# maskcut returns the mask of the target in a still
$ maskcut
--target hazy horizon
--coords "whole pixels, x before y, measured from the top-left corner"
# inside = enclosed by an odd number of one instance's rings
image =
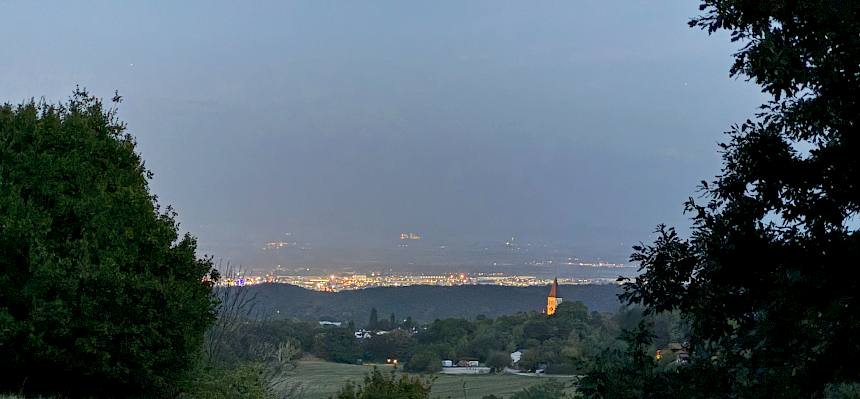
[[[654,6],[617,1],[523,3],[488,1],[421,4],[393,2],[264,2],[251,5],[193,1],[137,4],[5,3],[0,32],[7,39],[0,63],[0,101],[14,103],[36,96],[60,102],[78,85],[109,99],[117,89],[124,98],[118,115],[127,122],[154,177],[150,187],[163,205],[174,205],[184,229],[200,237],[201,251],[236,264],[254,266],[276,262],[260,249],[269,241],[284,241],[311,248],[318,263],[374,259],[396,250],[401,232],[419,233],[426,248],[476,248],[509,241],[546,247],[548,252],[623,263],[636,241],[646,241],[657,223],[686,226],[682,204],[700,182],[719,173],[718,143],[731,124],[750,118],[763,97],[754,85],[727,76],[735,45],[686,26],[688,18],[698,13],[695,2],[673,1]],[[296,262],[300,255],[288,254],[284,262]]]

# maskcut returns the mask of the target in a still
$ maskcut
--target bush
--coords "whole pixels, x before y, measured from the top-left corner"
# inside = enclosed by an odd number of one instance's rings
[[[425,399],[429,398],[432,381],[406,375],[396,377],[394,370],[389,374],[384,374],[374,367],[373,371],[364,378],[364,384],[359,386],[349,381],[338,393],[335,399]]]
[[[525,388],[511,396],[511,399],[559,399],[572,398],[572,396],[566,393],[565,390],[564,384],[553,380],[549,380],[545,382],[531,387]]]
[[[549,364],[545,371],[546,373],[551,374],[577,374],[580,370],[572,361],[559,359],[558,361],[555,361]]]
[[[240,365],[232,369],[220,368],[207,368],[200,371],[198,375],[186,382],[184,391],[177,396],[181,399],[267,399],[273,396],[265,377],[264,366],[260,364],[250,363]]]

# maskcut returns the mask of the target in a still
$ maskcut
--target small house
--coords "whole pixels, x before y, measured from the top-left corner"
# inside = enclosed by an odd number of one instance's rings
[[[523,352],[519,350],[516,351],[511,353],[510,354],[511,361],[513,364],[517,364],[520,360],[522,356]]]

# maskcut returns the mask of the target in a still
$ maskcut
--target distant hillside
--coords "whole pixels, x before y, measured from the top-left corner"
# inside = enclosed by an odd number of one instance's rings
[[[452,317],[473,319],[480,314],[490,317],[529,311],[539,311],[545,308],[548,287],[459,286],[450,287],[434,286],[388,287],[330,293],[314,291],[286,284],[265,284],[245,288],[257,296],[257,313],[268,317],[316,320],[354,320],[359,327],[367,322],[371,307],[378,310],[380,319],[385,318],[392,312],[400,319],[410,316],[417,322],[428,322],[438,318]],[[620,304],[616,296],[621,289],[614,285],[566,285],[560,287],[560,295],[567,301],[583,301],[589,309],[604,312],[615,312]]]

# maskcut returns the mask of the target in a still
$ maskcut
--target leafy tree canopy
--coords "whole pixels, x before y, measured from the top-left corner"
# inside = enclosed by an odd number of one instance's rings
[[[711,33],[726,29],[740,45],[730,75],[750,79],[771,97],[755,118],[730,128],[728,142],[722,145],[723,169],[713,182],[702,182],[703,204],[690,198],[686,208],[693,214],[694,227],[691,239],[680,238],[675,231],[661,226],[655,244],[636,247],[632,260],[640,262],[645,273],[626,284],[623,299],[645,305],[652,311],[679,310],[690,320],[695,353],[725,374],[725,393],[745,397],[806,397],[821,392],[829,382],[856,381],[860,372],[860,311],[858,279],[846,274],[846,265],[857,265],[860,258],[860,139],[858,133],[860,73],[860,2],[822,0],[798,1],[702,0],[702,14],[689,23]]]
[[[486,364],[497,372],[502,372],[505,368],[509,366],[511,362],[510,354],[504,351],[491,351],[487,356]]]
[[[327,360],[344,363],[354,363],[361,358],[361,351],[355,338],[353,332],[345,328],[337,327],[333,327],[325,329],[314,337],[314,352]]]
[[[419,351],[410,358],[406,365],[406,371],[432,373],[440,371],[442,368],[441,363],[442,359],[435,353],[427,350]]]
[[[76,90],[68,103],[54,105],[31,101],[15,106],[8,104],[0,106],[0,360],[0,390],[22,391],[26,393],[124,397],[164,395],[192,364],[201,345],[204,331],[215,318],[210,284],[202,282],[205,276],[216,278],[210,260],[196,258],[196,241],[190,234],[180,237],[172,209],[161,210],[148,188],[149,173],[135,150],[135,142],[113,110],[84,91]]]

